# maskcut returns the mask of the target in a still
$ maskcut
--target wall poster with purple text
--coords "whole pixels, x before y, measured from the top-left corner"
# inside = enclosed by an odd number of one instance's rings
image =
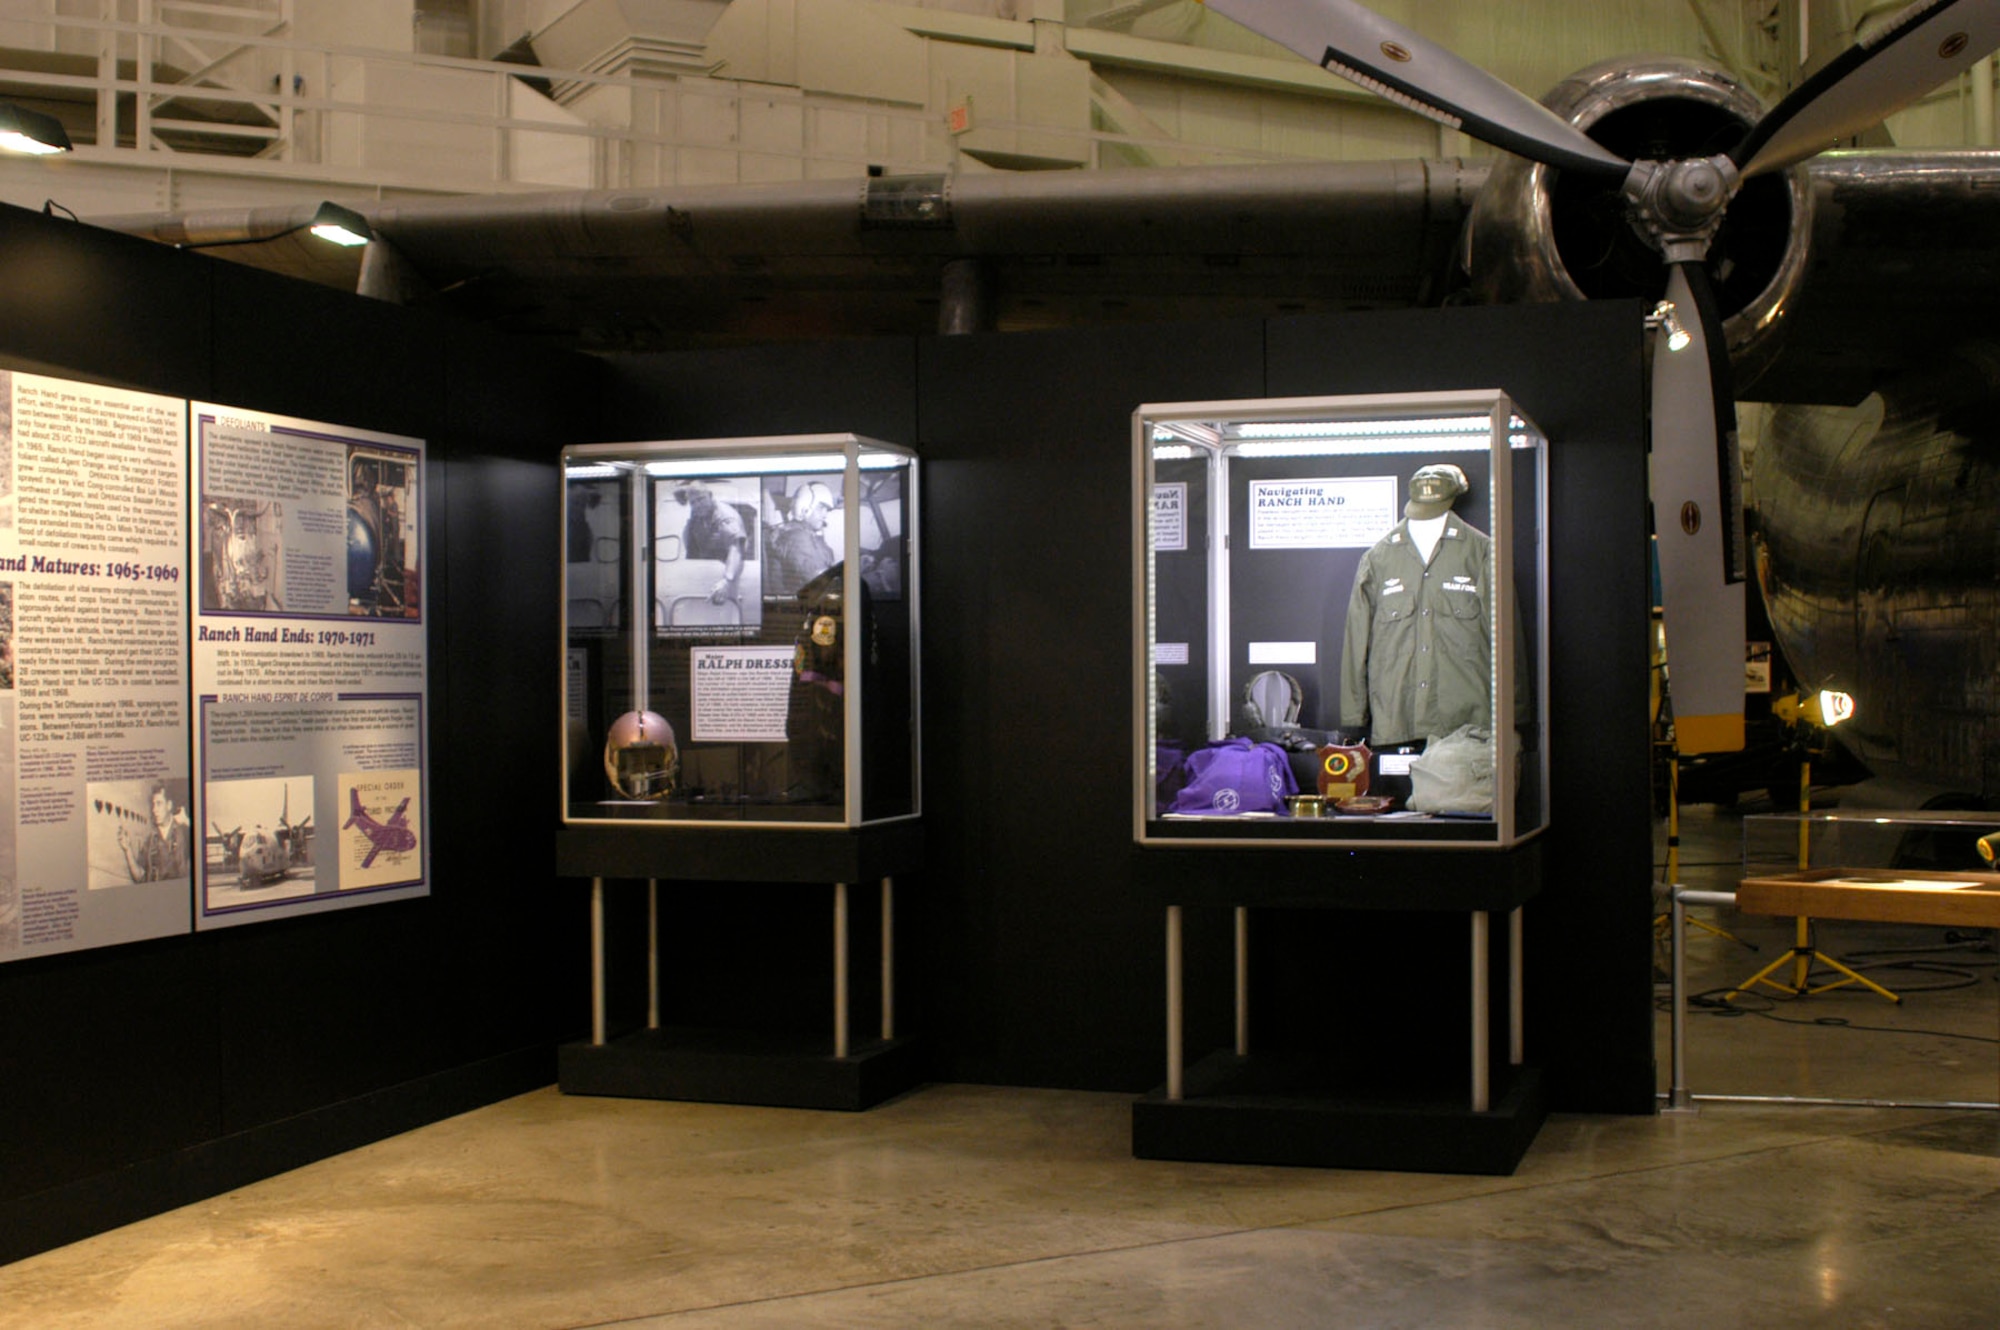
[[[186,630],[186,403],[182,400],[0,369],[0,962],[186,933],[195,838],[190,815]]]
[[[428,892],[425,588],[427,561],[424,441],[196,402],[190,406],[194,489],[188,560],[193,570],[194,799],[206,849],[196,870],[195,919],[203,929]]]

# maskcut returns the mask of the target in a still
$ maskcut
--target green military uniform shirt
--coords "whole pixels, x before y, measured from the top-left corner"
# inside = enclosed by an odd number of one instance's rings
[[[1442,736],[1465,724],[1492,727],[1492,562],[1490,537],[1450,513],[1429,564],[1411,539],[1408,520],[1402,521],[1365,553],[1357,570],[1346,619],[1341,666],[1341,721],[1344,726],[1364,726],[1376,746]],[[1526,677],[1517,652],[1516,711],[1525,719]]]

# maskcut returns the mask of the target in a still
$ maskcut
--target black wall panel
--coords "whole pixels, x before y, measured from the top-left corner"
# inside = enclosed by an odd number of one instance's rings
[[[573,912],[554,893],[552,840],[557,762],[557,450],[595,435],[599,363],[522,347],[471,327],[0,207],[0,365],[427,438],[432,892],[427,898],[0,965],[0,1261],[552,1079],[559,963],[550,925]]]
[[[154,243],[0,205],[0,353],[10,367],[170,394],[204,397],[211,391],[213,307],[210,264],[162,262],[164,251]]]
[[[900,443],[913,443],[916,433],[916,347],[909,339],[881,338],[656,355],[608,357],[612,380],[605,394],[606,441],[709,438],[759,434],[857,433]]]
[[[1253,322],[1221,325],[933,339],[923,344],[921,447],[930,502],[924,544],[925,748],[928,872],[936,935],[922,954],[947,1077],[1124,1090],[1149,1088],[1164,1071],[1162,911],[1132,880],[1132,412],[1144,403],[1258,396],[1262,390],[1262,328]],[[1195,957],[1193,984],[1214,973],[1219,954]]]

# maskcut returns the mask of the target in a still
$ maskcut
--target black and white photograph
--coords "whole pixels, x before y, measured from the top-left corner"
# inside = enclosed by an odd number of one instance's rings
[[[655,612],[657,626],[668,631],[707,633],[759,626],[762,622],[763,564],[759,558],[760,496],[756,477],[665,479],[656,481],[654,510]]]
[[[92,782],[85,788],[85,818],[89,889],[99,891],[141,883],[184,881],[191,877],[193,835],[189,803],[190,783],[184,776]]]
[[[764,549],[768,568],[764,594],[779,598],[796,596],[801,588],[840,561],[844,527],[840,505],[841,477],[831,474],[812,474],[797,476],[776,475],[764,477],[763,502],[768,517]]]
[[[416,618],[421,614],[418,530],[418,477],[413,453],[350,446],[347,460],[348,488],[346,520],[347,600],[349,614],[371,617]]]
[[[0,692],[12,691],[15,685],[14,621],[15,587],[13,581],[0,581]]]
[[[313,815],[314,777],[308,775],[207,782],[204,788],[205,829],[203,883],[205,908],[211,911],[312,894],[316,888]]]
[[[204,496],[200,516],[201,560],[199,574],[200,607],[204,611],[279,613],[284,611],[284,581],[283,506],[280,500],[243,497]]]

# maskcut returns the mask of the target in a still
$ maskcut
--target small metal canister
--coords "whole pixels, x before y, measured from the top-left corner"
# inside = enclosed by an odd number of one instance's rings
[[[1300,794],[1287,797],[1287,805],[1292,816],[1299,818],[1321,818],[1324,814],[1324,800],[1321,796]]]

